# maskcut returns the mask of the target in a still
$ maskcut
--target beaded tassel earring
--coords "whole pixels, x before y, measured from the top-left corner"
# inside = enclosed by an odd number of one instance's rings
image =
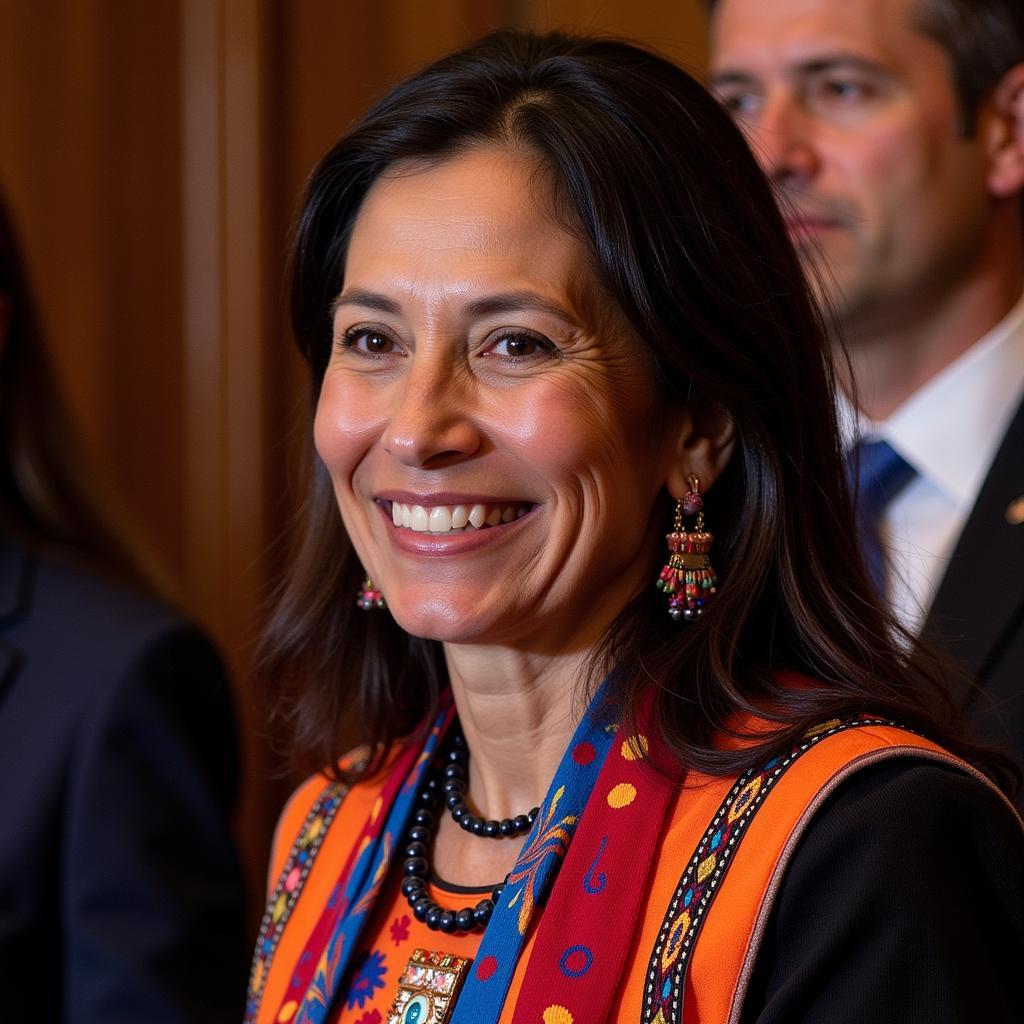
[[[362,584],[357,593],[356,605],[364,611],[387,608],[383,593],[378,589],[369,576],[365,576]]]
[[[702,615],[706,604],[716,592],[717,579],[708,557],[714,537],[705,530],[699,478],[692,474],[687,478],[690,490],[682,500],[677,501],[674,515],[673,532],[666,536],[670,556],[655,585],[668,595],[668,613],[673,620],[683,619],[691,621]],[[693,529],[687,532],[683,524],[683,516],[696,517]]]

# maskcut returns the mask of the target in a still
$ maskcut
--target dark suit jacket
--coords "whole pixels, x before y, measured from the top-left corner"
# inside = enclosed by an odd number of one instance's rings
[[[243,1008],[246,962],[243,883],[227,825],[236,783],[236,747],[228,686],[218,657],[200,632],[162,605],[77,570],[39,558],[0,539],[0,1018],[13,1021],[124,1022],[238,1022]]]
[[[1010,523],[1007,513],[1010,505],[1024,496],[1024,405],[1022,401],[1005,436],[954,551],[921,634],[925,640],[954,658],[965,671],[951,681],[954,695],[966,710],[978,738],[1008,750],[1024,766],[1024,523]],[[1017,806],[1024,809],[1024,791],[1017,796]]]

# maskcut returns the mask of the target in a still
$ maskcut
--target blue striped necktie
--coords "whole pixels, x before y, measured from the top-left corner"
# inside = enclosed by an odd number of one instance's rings
[[[862,440],[850,451],[848,467],[855,498],[856,521],[863,556],[870,575],[880,596],[886,596],[887,556],[881,534],[881,523],[886,507],[915,476],[917,471],[885,440]]]

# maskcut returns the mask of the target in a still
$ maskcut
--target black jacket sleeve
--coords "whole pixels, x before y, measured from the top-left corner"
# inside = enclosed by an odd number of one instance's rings
[[[198,630],[177,621],[148,640],[103,699],[91,707],[72,752],[61,856],[64,1020],[70,1023],[224,1024],[242,1018],[247,955],[241,873],[227,827],[236,783],[236,748],[228,683],[215,652]]]
[[[918,760],[898,760],[866,768],[841,785],[818,812],[793,857],[771,915],[744,1005],[742,1024],[978,1024],[1017,1024],[1024,1019],[1024,997],[1017,974],[1024,955],[1024,830],[1002,801],[982,783],[953,768]]]

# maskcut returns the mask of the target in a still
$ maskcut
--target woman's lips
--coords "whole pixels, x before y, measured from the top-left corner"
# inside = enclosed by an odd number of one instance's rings
[[[382,515],[390,524],[388,534],[399,549],[414,554],[454,554],[470,550],[500,539],[516,529],[537,507],[532,503],[519,500],[458,501],[449,503],[424,503],[379,498],[375,501]]]
[[[481,502],[425,505],[418,503],[391,501],[391,513],[393,525],[400,529],[409,529],[418,533],[446,534],[455,531],[482,530],[513,522],[527,514],[531,508],[529,504],[518,502],[506,502],[486,503]]]

